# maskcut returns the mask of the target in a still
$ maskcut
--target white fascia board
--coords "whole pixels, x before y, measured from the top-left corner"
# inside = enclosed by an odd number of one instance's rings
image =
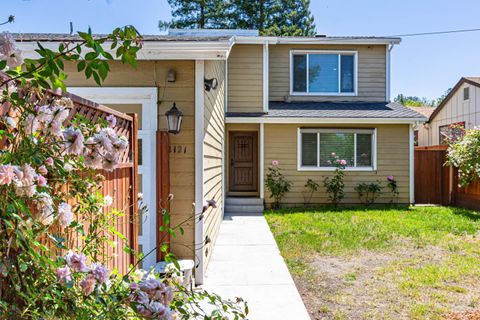
[[[235,43],[240,44],[262,44],[266,42],[270,44],[355,44],[359,45],[384,44],[398,44],[402,41],[400,38],[346,38],[338,37],[340,38],[319,37],[315,38],[309,37],[301,38],[303,37],[257,37],[235,36]]]
[[[187,42],[173,41],[169,42],[161,41],[145,41],[142,48],[138,53],[138,59],[143,60],[226,60],[234,43],[231,40],[220,42],[209,42],[191,41]],[[34,59],[39,58],[39,56],[35,51],[38,47],[36,42],[17,42],[17,46],[22,52],[24,57]],[[49,41],[41,43],[43,47],[57,52],[59,44],[64,41]],[[110,43],[106,42],[103,47],[110,48]],[[115,56],[114,51],[110,50],[106,50]]]
[[[419,118],[305,118],[301,117],[297,118],[291,117],[278,118],[254,117],[226,117],[226,123],[256,123],[279,124],[413,124],[418,122]]]

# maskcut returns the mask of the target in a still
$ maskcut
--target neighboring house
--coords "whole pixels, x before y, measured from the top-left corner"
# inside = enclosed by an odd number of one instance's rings
[[[320,183],[334,172],[333,154],[347,161],[344,203],[357,203],[359,198],[353,188],[360,182],[386,181],[387,175],[394,175],[398,183],[399,203],[413,203],[413,167],[414,125],[427,119],[421,114],[390,101],[390,52],[400,38],[366,37],[262,37],[251,31],[173,31],[169,36],[146,36],[136,70],[115,60],[111,65],[111,72],[103,87],[98,87],[71,68],[67,84],[72,92],[124,112],[138,112],[140,121],[140,185],[151,214],[142,218],[140,242],[143,252],[149,252],[156,244],[156,219],[161,215],[160,204],[162,199],[155,199],[156,177],[160,168],[156,168],[156,132],[167,128],[164,114],[174,103],[184,113],[183,126],[179,134],[170,136],[170,190],[175,196],[172,206],[172,225],[193,217],[193,213],[200,213],[206,200],[215,199],[218,208],[208,210],[204,218],[195,223],[191,221],[184,228],[186,233],[173,238],[171,249],[178,257],[196,259],[196,283],[202,283],[204,270],[208,263],[227,201],[231,210],[262,210],[264,201],[268,207],[272,201],[265,187],[266,174],[273,160],[277,160],[284,175],[294,185],[282,202],[289,207],[303,205],[305,182],[310,178]],[[29,56],[34,56],[35,40],[47,47],[55,49],[60,41],[78,39],[68,35],[42,34],[17,34],[20,46]],[[312,198],[312,203],[327,203],[327,195],[323,188]],[[146,266],[155,264],[157,258],[153,254],[145,260]],[[390,202],[390,196],[382,196],[378,202]],[[205,82],[214,86],[206,91]]]
[[[427,131],[423,129],[423,124],[419,124],[414,127],[414,142],[415,146],[419,146],[421,142],[426,141],[426,139],[428,139],[427,135]],[[435,110],[437,108],[430,106],[409,106],[411,109],[423,115],[428,119],[429,119],[431,115]]]
[[[451,91],[429,117],[427,123],[418,125],[415,129],[418,133],[418,146],[428,146],[446,144],[446,137],[451,135],[453,130],[459,130],[454,127],[462,127],[468,130],[480,125],[480,77],[462,77]]]

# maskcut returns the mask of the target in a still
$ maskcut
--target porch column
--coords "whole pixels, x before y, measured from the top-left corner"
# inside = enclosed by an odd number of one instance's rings
[[[197,216],[201,214],[204,202],[204,192],[203,182],[204,165],[203,163],[204,153],[203,147],[204,139],[204,60],[195,60],[195,215]],[[203,229],[203,220],[198,217],[195,220],[195,283],[199,285],[203,284],[204,276],[204,266],[203,243],[204,234]]]
[[[264,197],[264,185],[265,187],[264,178],[264,123],[260,123],[259,137],[260,143],[260,160],[259,167],[260,182],[259,180],[260,186],[260,197],[263,201]]]

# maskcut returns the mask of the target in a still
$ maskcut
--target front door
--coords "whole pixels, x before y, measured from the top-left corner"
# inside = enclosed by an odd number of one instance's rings
[[[231,193],[240,192],[258,192],[258,132],[230,132],[229,137],[229,158],[230,162],[229,179],[229,190]]]

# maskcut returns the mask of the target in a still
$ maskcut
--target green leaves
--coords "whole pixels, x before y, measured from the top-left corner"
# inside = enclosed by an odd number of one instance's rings
[[[45,47],[39,42],[36,43],[38,48],[34,51],[39,55],[39,59],[25,59],[23,68],[18,68],[14,70],[8,70],[7,73],[13,78],[0,83],[0,87],[10,81],[19,80],[24,84],[28,81],[33,88],[54,89],[60,88],[66,92],[65,80],[67,79],[66,65],[76,65],[77,72],[84,72],[86,79],[93,78],[96,84],[100,85],[105,81],[108,76],[110,69],[108,62],[114,60],[112,53],[114,53],[117,59],[136,68],[136,62],[137,54],[142,45],[142,38],[135,28],[131,26],[127,26],[123,28],[117,28],[109,35],[101,37],[94,37],[90,28],[87,32],[77,32],[82,41],[73,41],[63,42],[59,44],[57,52]],[[0,70],[6,69],[6,61],[0,61]],[[108,50],[103,47],[108,43],[110,46]]]

